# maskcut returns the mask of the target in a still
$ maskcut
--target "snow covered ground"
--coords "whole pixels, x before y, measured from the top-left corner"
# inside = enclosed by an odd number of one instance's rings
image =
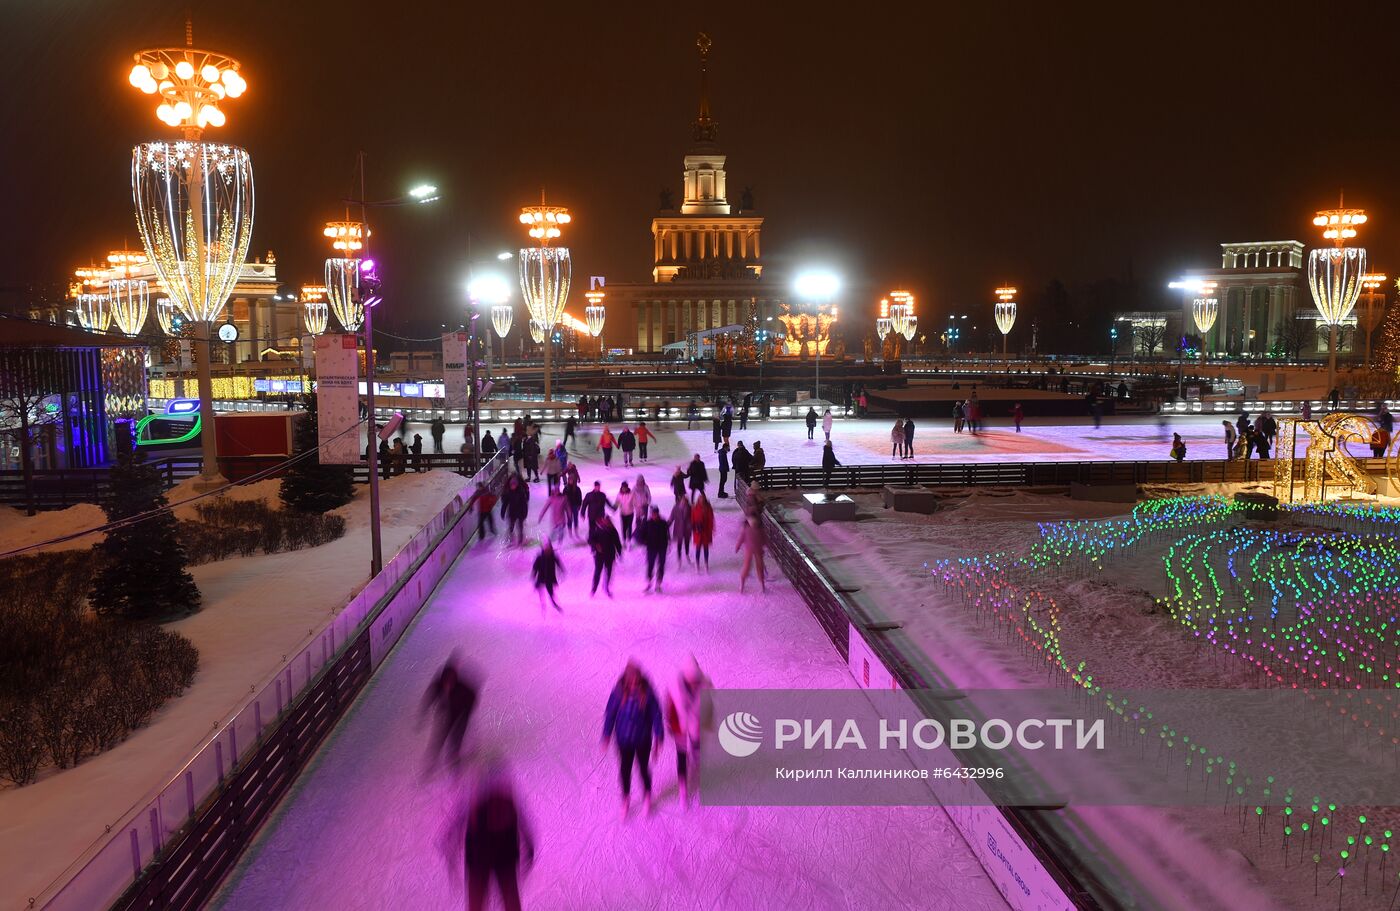
[[[37,782],[22,788],[0,788],[0,905],[22,908],[130,809],[173,776],[219,722],[291,653],[348,601],[369,576],[367,489],[360,487],[357,500],[338,511],[348,519],[346,536],[320,548],[222,561],[191,568],[205,605],[198,614],[166,626],[190,639],[200,651],[200,665],[192,688],[167,703],[149,724],[112,749],[66,771],[51,770]],[[464,480],[448,471],[393,477],[382,486],[386,560],[458,492]],[[0,551],[102,524],[102,510],[87,504],[28,518],[9,512],[0,517]],[[266,498],[276,507],[278,480],[233,489],[235,498]],[[189,495],[185,484],[169,492],[173,503]],[[96,538],[88,537],[62,546],[90,546]],[[177,516],[191,517],[194,507],[177,508]]]
[[[788,527],[840,583],[858,589],[853,596],[878,618],[898,623],[921,654],[915,661],[937,685],[962,688],[1034,688],[1046,685],[1046,676],[984,621],[930,581],[924,562],[994,553],[1022,554],[1038,537],[1037,522],[1113,518],[1128,513],[1131,504],[1094,503],[1015,490],[987,488],[949,492],[937,513],[927,516],[885,510],[876,494],[853,494],[861,510],[858,522],[814,525],[790,499],[776,505],[794,520]],[[1067,828],[1079,839],[1078,860],[1127,886],[1122,901],[1133,906],[1204,909],[1330,908],[1339,906],[1336,882],[1314,899],[1312,863],[1284,863],[1277,845],[1241,838],[1238,822],[1214,808],[1079,807],[1061,811]],[[1111,689],[1258,686],[1257,679],[1241,663],[1224,660],[1197,645],[1152,600],[1167,592],[1161,557],[1168,538],[1125,558],[1111,558],[1097,577],[1046,578],[1041,586],[1061,606],[1059,640],[1072,663],[1085,659],[1097,682]],[[1397,885],[1391,878],[1386,888],[1366,896],[1347,883],[1345,908],[1386,908]]]
[[[765,595],[739,595],[734,544],[738,513],[733,500],[716,500],[717,528],[711,574],[672,564],[662,596],[643,596],[642,554],[628,552],[614,582],[615,599],[587,597],[591,564],[584,546],[572,543],[560,551],[568,570],[560,595],[564,613],[541,616],[527,576],[534,549],[510,549],[490,540],[463,557],[275,815],[213,904],[220,909],[296,909],[461,908],[462,888],[451,880],[437,844],[444,816],[469,783],[446,773],[424,774],[426,735],[415,714],[430,677],[455,650],[485,677],[482,701],[467,741],[471,750],[508,759],[525,800],[539,850],[537,865],[522,884],[525,907],[556,909],[766,908],[847,909],[991,909],[1005,906],[946,815],[939,808],[682,808],[676,799],[674,752],[667,744],[655,761],[658,800],[653,817],[620,821],[616,757],[599,749],[603,705],[626,659],[636,657],[658,687],[671,687],[681,662],[692,651],[720,688],[847,688],[854,685],[845,666],[792,587],[778,572]],[[666,432],[644,471],[659,503],[672,503],[665,479],[691,449]],[[591,454],[582,456],[584,486],[601,475],[609,494],[638,471],[602,470]]]

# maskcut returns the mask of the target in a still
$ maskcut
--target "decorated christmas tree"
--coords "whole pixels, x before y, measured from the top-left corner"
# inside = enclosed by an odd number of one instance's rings
[[[318,446],[318,428],[315,395],[304,398],[306,414],[298,420],[294,433],[293,454],[299,456],[308,452],[313,453],[295,461],[283,475],[280,488],[280,498],[287,507],[302,512],[323,513],[350,502],[354,496],[352,467],[347,465],[322,464],[314,451]]]
[[[1391,305],[1384,316],[1379,336],[1373,347],[1373,363],[1376,369],[1393,377],[1400,368],[1400,303]]]
[[[186,567],[187,559],[176,518],[168,509],[159,472],[135,454],[123,454],[121,463],[110,472],[111,495],[104,507],[109,523],[145,515],[144,519],[109,530],[95,550],[99,565],[93,579],[88,601],[96,612],[132,620],[161,621],[194,613],[201,605],[201,595]]]

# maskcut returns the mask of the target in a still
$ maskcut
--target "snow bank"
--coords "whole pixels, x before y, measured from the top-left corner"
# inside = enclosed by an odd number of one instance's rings
[[[200,651],[200,667],[193,686],[182,696],[168,702],[150,723],[113,749],[66,771],[52,771],[29,787],[0,789],[0,906],[22,907],[92,843],[105,837],[105,829],[171,777],[236,704],[344,605],[369,577],[368,488],[357,485],[356,500],[337,511],[348,518],[346,536],[320,548],[222,561],[191,568],[205,600],[202,612],[166,626],[190,639]],[[466,479],[447,471],[434,471],[391,478],[381,484],[385,562],[462,488]],[[82,527],[97,507],[76,507],[16,523],[38,522],[48,536]],[[277,505],[275,479],[231,491],[240,499],[265,497]]]

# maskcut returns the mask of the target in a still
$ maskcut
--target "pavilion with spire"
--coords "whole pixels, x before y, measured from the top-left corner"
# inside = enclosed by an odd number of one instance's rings
[[[651,282],[607,283],[606,348],[658,353],[666,346],[693,340],[691,354],[696,356],[719,330],[735,329],[776,314],[783,301],[762,280],[760,234],[764,218],[754,213],[751,195],[744,191],[736,205],[727,196],[726,157],[718,145],[718,124],[711,112],[708,78],[711,39],[702,32],[697,41],[700,63],[700,93],[698,113],[692,124],[691,143],[683,159],[683,195],[678,208],[670,191],[662,191],[658,212],[652,220],[653,264]]]

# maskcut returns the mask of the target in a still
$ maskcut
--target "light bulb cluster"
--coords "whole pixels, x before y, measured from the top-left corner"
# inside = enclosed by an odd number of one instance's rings
[[[1323,228],[1323,237],[1341,245],[1344,241],[1358,236],[1356,228],[1368,221],[1363,209],[1338,208],[1318,211],[1312,221],[1315,226]]]
[[[148,283],[146,281],[127,278],[116,278],[109,283],[110,307],[112,318],[123,333],[128,336],[137,336],[144,327],[148,313],[149,301]]]
[[[519,216],[520,223],[528,228],[529,236],[545,244],[561,236],[563,227],[571,222],[571,216],[567,208],[543,205],[523,207]]]
[[[201,130],[207,127],[222,127],[227,119],[219,106],[225,98],[239,98],[247,90],[247,81],[240,75],[238,62],[224,55],[187,47],[143,50],[134,55],[135,61],[128,78],[131,85],[148,95],[158,95],[162,100],[156,111],[157,117],[169,126]]]
[[[333,221],[327,222],[322,234],[331,240],[332,247],[342,256],[354,256],[364,249],[364,240],[369,237],[371,232],[363,223],[356,221]]]
[[[911,341],[917,329],[917,317],[914,313],[915,299],[913,293],[903,290],[890,291],[888,296],[894,303],[890,304],[888,310],[891,330],[903,336]]]

